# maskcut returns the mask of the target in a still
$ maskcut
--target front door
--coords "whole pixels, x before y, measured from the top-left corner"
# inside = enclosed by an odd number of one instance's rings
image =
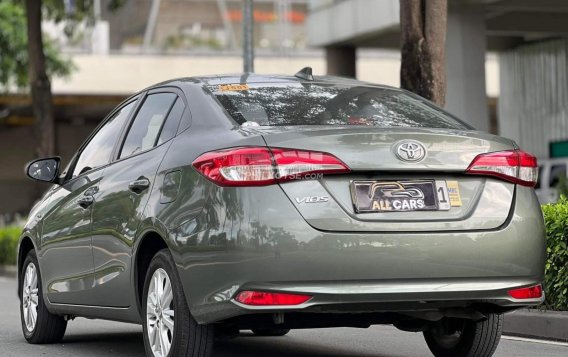
[[[81,303],[87,291],[93,287],[93,263],[90,234],[92,201],[101,177],[102,170],[90,172],[55,189],[50,199],[50,204],[53,208],[44,217],[41,255],[40,262],[42,262],[42,276],[49,300],[55,303]]]

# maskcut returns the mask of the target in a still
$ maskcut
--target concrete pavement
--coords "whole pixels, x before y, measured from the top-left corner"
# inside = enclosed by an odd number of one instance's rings
[[[284,337],[274,338],[253,337],[250,333],[231,340],[217,342],[214,357],[266,357],[347,357],[351,356],[370,357],[400,357],[431,356],[421,334],[401,332],[390,326],[375,326],[368,329],[339,328],[314,330],[297,330]],[[65,338],[62,344],[40,346],[27,344],[22,335],[19,318],[18,302],[15,291],[17,282],[13,279],[0,277],[0,356],[79,356],[83,357],[96,356],[144,356],[141,326],[96,320],[90,320],[79,318],[69,323]],[[568,344],[549,342],[504,338],[499,345],[495,356],[504,356],[527,357],[531,356],[548,357],[561,357],[568,356]]]

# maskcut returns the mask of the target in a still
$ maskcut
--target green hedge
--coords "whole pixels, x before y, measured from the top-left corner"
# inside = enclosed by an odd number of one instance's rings
[[[16,265],[17,247],[19,237],[22,231],[20,227],[5,227],[0,229],[0,265]]]
[[[544,214],[547,233],[547,255],[548,257],[545,270],[545,288],[546,298],[545,307],[554,310],[568,310],[568,251],[567,247],[568,241],[568,200],[565,196],[561,196],[560,200],[556,203],[541,206]]]

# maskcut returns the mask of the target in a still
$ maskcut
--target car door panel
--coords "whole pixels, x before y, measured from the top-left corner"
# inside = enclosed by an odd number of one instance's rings
[[[101,306],[126,307],[132,303],[134,274],[131,265],[133,261],[133,246],[140,223],[145,219],[145,208],[149,198],[157,171],[172,141],[167,140],[157,145],[162,131],[170,117],[170,113],[179,99],[177,94],[169,92],[149,93],[132,122],[128,131],[124,136],[122,147],[117,155],[118,160],[108,167],[100,185],[100,192],[94,205],[92,230],[94,269],[94,292],[98,298],[97,304]]]
[[[151,151],[120,161],[109,167],[100,186],[100,193],[94,205],[92,234],[95,283],[95,292],[97,296],[97,305],[103,306],[128,307],[131,301],[131,294],[126,293],[131,290],[131,274],[132,248],[137,230],[141,220],[145,218],[144,211],[158,167],[170,143]],[[146,177],[150,186],[135,193],[128,185],[140,179]]]
[[[94,194],[94,189],[99,184],[103,170],[101,169],[84,175],[61,186],[52,193],[50,204],[53,208],[44,217],[42,233],[42,240],[41,259],[44,269],[42,273],[48,297],[52,303],[84,304],[89,295],[89,291],[93,286],[93,259],[91,245],[91,206],[82,207],[79,201]]]

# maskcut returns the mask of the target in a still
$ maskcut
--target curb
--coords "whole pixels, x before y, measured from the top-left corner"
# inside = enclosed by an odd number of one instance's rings
[[[3,277],[16,278],[17,276],[17,267],[12,265],[0,265],[0,276]]]
[[[534,338],[539,339],[563,341],[568,342],[568,312],[547,311],[532,309],[523,309],[506,314],[504,319],[503,334],[508,335]]]

